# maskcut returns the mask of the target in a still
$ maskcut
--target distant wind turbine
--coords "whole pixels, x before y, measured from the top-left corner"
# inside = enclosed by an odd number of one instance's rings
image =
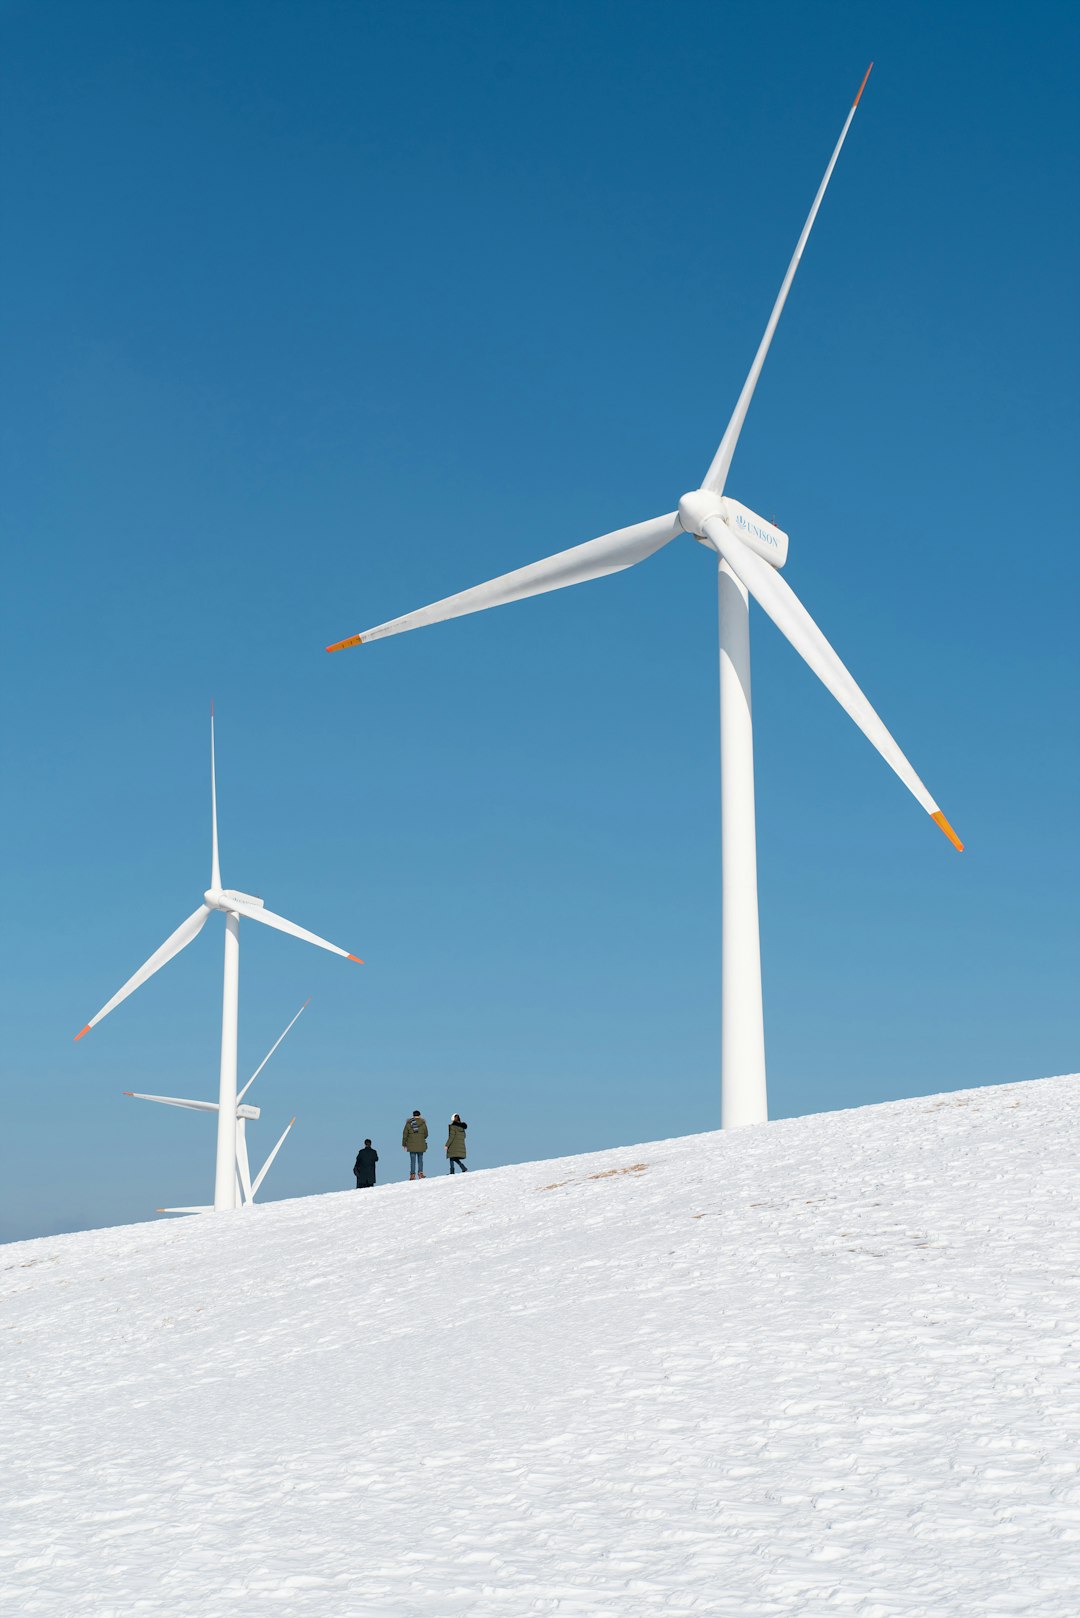
[[[220,1211],[236,1207],[238,982],[239,976],[239,923],[241,917],[263,924],[361,964],[360,958],[265,908],[263,899],[235,890],[222,888],[219,868],[213,709],[211,713],[212,879],[199,908],[178,928],[75,1037],[77,1041],[158,970],[195,939],[214,910],[225,915],[225,938],[221,1048],[214,1210]]]
[[[767,1107],[757,887],[748,597],[752,595],[958,850],[963,846],[937,804],[835,651],[777,570],[787,561],[788,535],[724,493],[728,473],[757,382],[812,227],[869,74],[867,68],[804,225],[759,346],[719,446],[700,487],[682,496],[676,511],[607,534],[332,644],[330,652],[614,573],[641,562],[684,533],[713,550],[718,557],[721,740],[722,958],[721,1122],[724,1128],[766,1120]]]
[[[258,1120],[261,1115],[260,1108],[244,1102],[244,1097],[310,1002],[310,996],[293,1017],[237,1096],[236,1117],[236,1152],[237,1204],[251,1205],[296,1119],[291,1119],[254,1180],[251,1176],[246,1138],[246,1122]],[[124,1091],[125,1096],[190,1110],[218,1113],[219,1103]],[[212,1205],[170,1208],[159,1208],[156,1212],[173,1214],[213,1212]]]

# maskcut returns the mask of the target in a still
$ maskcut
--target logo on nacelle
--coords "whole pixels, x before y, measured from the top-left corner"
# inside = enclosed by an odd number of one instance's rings
[[[774,549],[778,549],[778,541],[775,535],[767,529],[758,524],[752,523],[740,513],[735,518],[736,527],[746,534],[751,534]]]
[[[782,568],[787,559],[789,539],[787,534],[737,501],[725,495],[721,500],[724,520],[736,536],[775,567]]]

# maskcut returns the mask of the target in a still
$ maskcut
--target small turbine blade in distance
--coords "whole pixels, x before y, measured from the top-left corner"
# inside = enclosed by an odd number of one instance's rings
[[[273,1163],[296,1120],[295,1115],[286,1127],[281,1136],[267,1158],[251,1186],[251,1195],[249,1200],[253,1200],[260,1188],[270,1167]]]
[[[221,885],[219,862],[218,825],[217,816],[215,743],[213,703],[211,705],[211,782],[212,804],[212,856],[211,889],[219,889]]]
[[[249,1159],[246,1140],[246,1119],[238,1118],[236,1130],[236,1165],[241,1194],[241,1205],[250,1204],[253,1199]]]
[[[269,1050],[237,1096],[237,1101],[240,1102],[300,1016],[310,1002],[310,996],[290,1021]]]
[[[129,1092],[123,1092],[125,1096],[137,1099],[142,1099],[185,1109],[196,1110],[215,1113],[220,1109],[217,1102],[193,1100],[141,1093]]]

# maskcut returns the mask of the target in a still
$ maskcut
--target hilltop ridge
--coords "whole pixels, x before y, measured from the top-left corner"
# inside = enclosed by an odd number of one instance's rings
[[[37,1239],[0,1248],[7,1334],[0,1582],[4,1613],[91,1618],[222,1618],[261,1602],[284,1618],[468,1618],[827,1615],[1063,1618],[1080,1609],[1080,1222],[1076,1197],[1080,1088],[1069,1076],[925,1098],[569,1158],[280,1203],[213,1217]]]

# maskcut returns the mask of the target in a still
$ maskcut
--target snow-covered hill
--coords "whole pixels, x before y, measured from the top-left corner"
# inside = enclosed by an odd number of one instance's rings
[[[258,1613],[317,1618],[648,1618],[854,1615],[858,1618],[1076,1618],[1080,1605],[1080,1087],[1062,1078],[919,1100],[580,1157],[278,1204],[228,1215],[43,1239],[0,1249],[4,1302],[3,1468],[0,1472],[0,1612],[54,1618],[221,1618]]]

